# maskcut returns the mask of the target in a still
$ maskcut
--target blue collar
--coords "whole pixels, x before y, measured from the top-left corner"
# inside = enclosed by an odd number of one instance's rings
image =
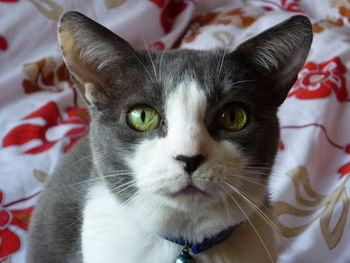
[[[224,230],[220,232],[214,236],[210,238],[205,238],[202,242],[198,243],[187,242],[184,238],[180,237],[180,238],[166,236],[162,238],[164,238],[169,241],[180,245],[185,246],[185,245],[189,248],[190,248],[193,254],[198,254],[212,247],[221,243],[227,239],[233,232],[238,227],[243,223],[241,222],[239,223]]]

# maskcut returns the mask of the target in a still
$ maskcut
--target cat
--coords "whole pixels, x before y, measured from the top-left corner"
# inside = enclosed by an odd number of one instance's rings
[[[285,99],[307,57],[312,41],[312,27],[307,17],[297,15],[240,44],[235,50],[229,52],[219,51],[171,50],[159,53],[152,51],[137,51],[128,43],[107,29],[77,12],[67,12],[60,17],[58,28],[58,36],[64,60],[89,108],[92,118],[90,131],[63,160],[46,185],[31,220],[27,263],[119,263],[162,263],[185,262],[210,263],[260,263],[276,261],[274,224],[269,202],[268,181],[275,157],[279,139],[279,125],[276,113],[278,108]]]

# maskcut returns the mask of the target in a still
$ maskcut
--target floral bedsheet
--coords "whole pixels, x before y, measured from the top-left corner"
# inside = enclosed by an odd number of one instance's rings
[[[209,49],[213,48],[230,49],[249,37],[295,14],[303,14],[309,17],[313,24],[314,40],[309,57],[286,101],[279,111],[282,129],[278,155],[271,185],[273,202],[280,232],[278,236],[279,263],[321,263],[325,262],[344,263],[350,262],[348,247],[350,240],[349,208],[350,148],[350,98],[349,94],[350,68],[350,0],[217,0],[97,0],[93,1],[43,0],[0,0],[0,262],[25,263],[26,237],[30,217],[44,183],[62,157],[87,130],[90,119],[85,105],[77,93],[61,57],[56,38],[56,23],[61,13],[70,10],[80,11],[114,31],[140,49],[151,48],[160,51],[172,48]]]

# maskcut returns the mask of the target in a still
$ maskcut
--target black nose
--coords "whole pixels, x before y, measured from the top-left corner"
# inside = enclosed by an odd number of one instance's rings
[[[175,159],[184,163],[185,164],[184,169],[186,172],[191,173],[195,171],[200,165],[204,160],[206,158],[201,154],[193,156],[190,157],[188,156],[180,155],[176,156]]]

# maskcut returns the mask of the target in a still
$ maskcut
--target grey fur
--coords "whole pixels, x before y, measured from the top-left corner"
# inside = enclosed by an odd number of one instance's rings
[[[80,230],[85,197],[90,185],[95,180],[105,180],[112,188],[134,179],[132,173],[125,164],[125,159],[133,153],[134,145],[145,138],[166,136],[168,120],[164,119],[159,129],[150,132],[140,133],[130,129],[125,120],[126,113],[131,106],[137,104],[151,105],[164,117],[164,104],[167,97],[185,76],[196,79],[207,96],[209,105],[207,109],[205,123],[210,135],[216,140],[229,140],[240,145],[243,152],[251,161],[250,166],[264,166],[268,171],[273,165],[279,137],[279,126],[276,114],[277,108],[284,100],[306,58],[312,39],[311,25],[306,17],[296,16],[281,24],[240,45],[236,50],[224,56],[222,51],[208,51],[176,50],[163,53],[137,51],[124,41],[93,21],[76,12],[67,12],[60,20],[60,28],[71,30],[75,37],[83,63],[90,63],[100,81],[96,85],[98,89],[94,95],[96,99],[89,109],[93,119],[88,135],[67,155],[51,177],[41,197],[32,219],[30,230],[27,263],[82,263],[80,245]],[[241,104],[249,113],[249,122],[246,128],[236,133],[230,133],[219,129],[215,119],[220,109],[227,104],[233,102]],[[127,200],[138,189],[130,188],[116,196],[122,200]],[[102,179],[101,175],[113,174],[121,170],[127,172],[117,177],[107,177]],[[97,50],[97,47],[108,47],[108,59],[104,50]],[[83,83],[77,83],[84,94]],[[150,60],[153,61],[156,71]]]

